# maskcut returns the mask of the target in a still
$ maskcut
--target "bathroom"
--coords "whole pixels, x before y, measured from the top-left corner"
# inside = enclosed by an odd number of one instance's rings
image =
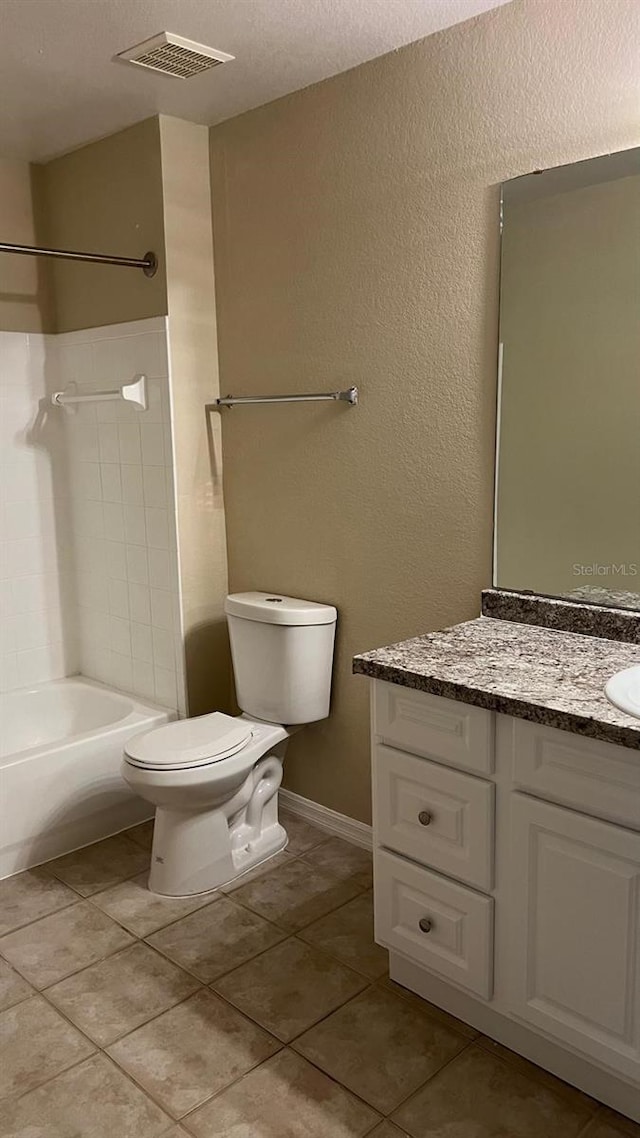
[[[637,300],[640,8],[636,0],[327,0],[314,4],[180,0],[0,0],[0,249],[0,326],[0,1040],[0,1138],[638,1138],[640,1122],[640,717],[629,670],[640,663],[640,477]],[[299,643],[312,654],[293,673],[318,684],[316,709],[277,714],[241,692],[247,633],[251,686],[277,685],[292,657],[268,646]],[[235,778],[207,811],[168,810],[148,784],[172,740],[197,749],[156,781],[194,774],[197,797],[235,763]],[[153,68],[130,61],[162,29],[196,43],[198,72],[178,79],[161,35]],[[98,254],[98,261],[21,253],[16,247]],[[568,354],[569,296],[585,304]],[[340,394],[346,398],[281,402],[270,397]],[[237,792],[233,827],[220,821]],[[543,230],[545,201],[558,206]]]

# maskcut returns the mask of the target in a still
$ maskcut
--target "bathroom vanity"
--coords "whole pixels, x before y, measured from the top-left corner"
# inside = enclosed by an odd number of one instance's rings
[[[389,950],[392,979],[625,1114],[640,1121],[640,720],[615,709],[603,694],[609,676],[640,661],[640,648],[635,644],[484,616],[459,626],[355,657],[353,671],[371,677],[375,939]]]

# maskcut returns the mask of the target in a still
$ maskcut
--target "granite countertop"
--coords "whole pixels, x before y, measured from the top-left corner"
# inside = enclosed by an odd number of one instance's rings
[[[354,672],[631,748],[640,749],[640,719],[627,715],[610,704],[604,693],[604,684],[615,672],[640,663],[640,647],[631,644],[482,616],[456,626],[355,656],[353,663]]]

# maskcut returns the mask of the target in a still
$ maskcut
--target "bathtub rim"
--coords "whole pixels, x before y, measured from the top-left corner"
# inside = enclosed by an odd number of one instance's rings
[[[4,755],[0,754],[0,772],[38,757],[45,757],[65,748],[74,746],[88,740],[112,735],[127,726],[144,728],[149,718],[168,713],[171,719],[181,717],[177,709],[142,700],[136,695],[78,674],[18,688],[2,694],[7,697],[47,689],[74,684],[93,689],[110,698],[116,697],[129,702],[130,708],[126,715],[111,723],[68,735],[63,735],[53,741],[39,744],[32,747],[10,752]]]

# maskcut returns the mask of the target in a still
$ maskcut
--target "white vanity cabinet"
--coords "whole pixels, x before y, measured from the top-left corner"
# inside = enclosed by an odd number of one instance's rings
[[[372,744],[376,939],[389,949],[392,978],[640,1122],[640,752],[381,681],[372,681]]]

